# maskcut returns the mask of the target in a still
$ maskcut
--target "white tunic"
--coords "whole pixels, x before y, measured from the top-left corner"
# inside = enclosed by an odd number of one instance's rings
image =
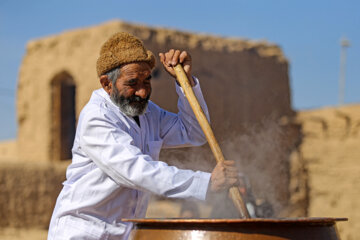
[[[158,160],[160,148],[182,147],[194,145],[198,146],[204,144],[206,140],[200,127],[197,122],[181,88],[176,85],[176,90],[179,96],[178,105],[179,113],[175,114],[165,111],[150,101],[146,113],[139,117],[141,128],[133,119],[122,114],[119,109],[110,99],[107,93],[102,89],[94,91],[88,103],[81,112],[79,119],[72,151],[73,159],[67,170],[64,186],[57,200],[50,224],[48,239],[78,239],[127,239],[132,224],[121,222],[122,218],[144,218],[150,193],[173,198],[192,198],[205,200],[211,173],[179,169]],[[193,89],[205,114],[209,118],[208,111],[197,80],[196,85]]]

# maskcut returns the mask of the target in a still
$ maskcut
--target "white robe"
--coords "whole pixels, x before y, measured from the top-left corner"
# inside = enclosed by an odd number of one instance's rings
[[[121,222],[121,218],[141,218],[145,217],[149,196],[152,193],[172,198],[188,198],[205,200],[211,173],[179,169],[158,160],[160,149],[165,148],[191,146],[199,146],[207,141],[187,101],[181,88],[175,84],[177,93],[179,97],[178,104],[179,113],[175,114],[165,111],[150,101],[146,113],[140,116],[140,128],[134,120],[121,113],[119,109],[110,99],[107,93],[102,89],[94,91],[89,101],[80,114],[72,151],[73,155],[72,162],[67,169],[64,186],[57,200],[50,224],[48,240],[61,239],[126,239],[133,224]],[[203,98],[199,84],[196,78],[196,85],[193,89],[205,114],[209,118],[207,107]]]

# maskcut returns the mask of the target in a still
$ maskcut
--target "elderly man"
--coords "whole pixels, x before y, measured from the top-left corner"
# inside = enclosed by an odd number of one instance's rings
[[[141,218],[145,216],[149,195],[151,193],[173,198],[191,198],[205,200],[208,192],[215,192],[229,188],[237,182],[237,173],[233,161],[228,161],[215,167],[212,173],[179,169],[158,160],[160,148],[182,147],[193,145],[198,146],[205,143],[205,138],[180,87],[176,84],[176,90],[179,97],[178,104],[179,114],[167,112],[149,100],[151,92],[151,72],[155,64],[155,58],[151,52],[146,50],[140,40],[128,33],[116,33],[103,44],[97,63],[97,70],[102,88],[94,91],[89,101],[80,114],[72,152],[74,157],[66,172],[67,179],[57,201],[50,224],[48,239],[127,239],[132,224],[121,222],[121,218]],[[166,70],[172,77],[176,78],[172,67],[179,63],[182,64],[204,111],[208,116],[208,111],[201,92],[198,80],[191,75],[191,57],[186,51],[170,50],[164,54],[160,52],[160,60]]]

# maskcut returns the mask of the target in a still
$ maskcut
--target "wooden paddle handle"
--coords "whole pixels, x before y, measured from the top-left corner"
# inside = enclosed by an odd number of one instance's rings
[[[193,91],[186,74],[183,69],[182,64],[177,64],[174,68],[178,83],[179,83],[182,88],[189,103],[204,133],[217,162],[224,162],[224,156],[214,135],[210,125]],[[229,190],[230,196],[235,206],[239,212],[241,218],[250,218],[250,216],[238,188],[236,187],[231,187]]]

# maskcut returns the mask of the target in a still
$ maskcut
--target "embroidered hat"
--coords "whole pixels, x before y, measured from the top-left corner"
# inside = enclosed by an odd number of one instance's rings
[[[132,35],[128,33],[123,32],[119,32],[110,37],[102,46],[100,51],[100,55],[97,61],[97,73],[99,77],[112,69],[124,64],[136,62],[146,62],[150,65],[151,69],[155,67],[155,58],[152,52],[148,50],[146,50],[143,44],[139,39]]]

